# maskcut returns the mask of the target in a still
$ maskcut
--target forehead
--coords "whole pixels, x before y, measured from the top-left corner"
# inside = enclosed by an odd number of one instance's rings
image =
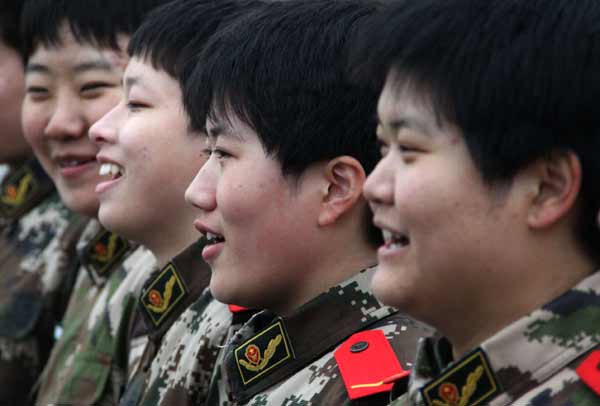
[[[175,103],[182,104],[182,94],[179,81],[171,76],[164,70],[157,69],[152,65],[151,60],[134,57],[129,60],[123,76],[123,82],[126,92],[130,92],[132,88],[139,88],[149,92],[151,96],[159,97],[163,96],[169,101]]]
[[[26,69],[26,74],[45,73],[49,73],[60,70],[70,70],[76,72],[89,70],[92,68],[99,70],[112,71],[110,70],[121,71],[125,68],[127,57],[124,52],[105,47],[100,47],[88,42],[81,42],[77,40],[69,29],[64,27],[60,29],[59,40],[56,44],[45,44],[41,43],[37,46],[29,59]],[[128,37],[124,36],[119,39],[119,44],[122,50],[127,45]]]
[[[234,113],[230,111],[225,112],[215,112],[213,117],[207,117],[206,124],[207,135],[211,138],[226,138],[235,140],[242,143],[255,142],[261,143],[255,131]]]
[[[410,90],[405,86],[399,86],[396,81],[388,77],[379,98],[377,111],[380,120],[383,124],[410,117],[418,117],[422,120],[429,121],[435,121],[435,117],[430,106],[428,106],[428,97],[415,91]]]

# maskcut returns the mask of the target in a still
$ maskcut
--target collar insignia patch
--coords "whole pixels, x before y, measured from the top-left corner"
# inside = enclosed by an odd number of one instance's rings
[[[234,350],[234,355],[243,385],[247,385],[264,376],[270,373],[277,367],[294,358],[291,346],[281,320],[279,320],[245,342]]]
[[[0,213],[6,217],[13,217],[18,213],[20,208],[26,204],[29,200],[35,196],[39,186],[39,183],[30,167],[26,165],[22,168],[11,175],[2,183],[0,194]]]
[[[426,385],[420,390],[426,405],[431,406],[474,406],[481,405],[493,398],[501,391],[500,387],[493,373],[486,356],[482,350],[479,348],[465,357],[449,370],[442,375]]]
[[[168,315],[185,296],[187,294],[187,290],[176,270],[175,266],[170,262],[148,286],[141,296],[142,305],[155,327],[158,327]]]
[[[92,239],[85,249],[85,256],[88,267],[99,275],[102,276],[114,266],[124,255],[130,247],[129,242],[116,234],[103,229],[97,236]]]

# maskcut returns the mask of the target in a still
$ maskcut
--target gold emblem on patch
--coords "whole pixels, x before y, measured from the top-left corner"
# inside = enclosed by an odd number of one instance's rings
[[[2,193],[0,196],[0,210],[7,216],[12,216],[33,196],[38,188],[38,184],[32,171],[29,167],[25,166],[5,180],[2,186]]]
[[[159,326],[168,314],[186,295],[187,291],[173,264],[171,263],[165,267],[148,287],[145,291],[141,298],[142,305],[146,311],[152,322],[155,326]]]
[[[263,356],[262,356],[259,348],[255,345],[249,345],[246,349],[245,356],[248,361],[240,359],[239,363],[247,369],[254,372],[260,371],[266,367],[271,359],[275,353],[278,345],[282,342],[283,338],[282,335],[277,335],[275,338],[270,340],[268,345],[265,351]]]
[[[436,406],[474,406],[483,404],[483,402],[488,401],[501,391],[493,374],[486,357],[482,350],[478,349],[466,357],[454,367],[440,377],[424,387],[421,392],[427,405]]]
[[[114,233],[104,230],[97,235],[88,245],[86,250],[87,256],[87,263],[97,274],[102,275],[112,268],[113,265],[120,260],[129,248],[130,246],[128,242]]]
[[[234,353],[241,379],[244,385],[248,384],[272,371],[278,366],[287,361],[293,359],[292,351],[281,321],[278,321],[256,335],[235,349]]]

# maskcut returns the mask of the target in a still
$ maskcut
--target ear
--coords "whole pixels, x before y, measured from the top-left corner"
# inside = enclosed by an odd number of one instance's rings
[[[582,173],[580,161],[573,152],[557,152],[547,158],[539,160],[534,166],[536,189],[528,215],[528,223],[530,227],[538,229],[549,227],[565,217],[575,204],[581,188]]]
[[[327,182],[327,186],[323,193],[318,220],[319,226],[326,226],[335,223],[340,216],[349,211],[354,207],[357,201],[361,199],[363,187],[366,179],[366,175],[362,166],[355,158],[348,156],[340,156],[328,162],[324,169],[324,176]]]

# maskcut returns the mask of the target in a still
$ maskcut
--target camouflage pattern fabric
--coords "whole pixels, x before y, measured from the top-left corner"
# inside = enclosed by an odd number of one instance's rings
[[[53,404],[64,405],[116,405],[124,386],[128,369],[136,367],[129,364],[130,347],[133,337],[129,337],[130,322],[143,282],[155,268],[155,257],[146,249],[129,243],[102,229],[98,222],[94,220],[89,224],[78,244],[78,251],[82,265],[63,320],[64,332],[55,345],[42,375],[36,404],[46,406]]]
[[[42,370],[53,343],[54,328],[62,317],[76,271],[75,245],[85,224],[84,220],[69,210],[62,204],[49,179],[41,172],[37,172],[35,181],[38,189],[22,189],[21,199],[8,199],[14,203],[15,213],[2,218],[0,234],[0,383],[0,405],[24,405],[30,403],[30,391]],[[3,183],[1,196],[10,196],[14,185]],[[7,179],[16,174],[20,169],[6,174]],[[34,173],[34,169],[28,168],[27,173]],[[19,210],[19,206],[28,206],[23,210]]]
[[[371,293],[370,280],[376,268],[370,268],[359,273],[352,278],[310,301],[288,317],[280,317],[269,311],[260,312],[241,328],[228,344],[221,367],[224,378],[218,391],[228,396],[211,396],[210,405],[297,406],[386,405],[389,401],[389,394],[383,393],[354,400],[350,400],[333,352],[352,335],[360,331],[381,329],[404,370],[410,370],[418,338],[431,333],[429,329],[399,314],[396,309],[382,305]],[[282,332],[274,338],[253,348],[246,344],[254,338],[262,339],[260,332],[268,332],[270,325]],[[236,357],[245,346],[246,361]],[[288,336],[282,342],[280,336]]]
[[[596,393],[582,381],[576,370],[600,349],[600,273],[596,272],[581,282],[574,288],[537,310],[515,322],[481,344],[479,348],[450,364],[443,360],[450,359],[451,348],[444,340],[424,339],[420,342],[414,369],[410,379],[408,396],[394,401],[393,406],[412,406],[435,405],[442,406],[483,404],[494,406],[508,405],[531,406],[591,406],[600,404],[600,393]],[[483,368],[478,370],[477,362],[469,361],[483,353],[486,363]],[[600,385],[600,369],[596,369],[593,381]]]
[[[130,381],[121,400],[121,406],[132,406],[140,404],[169,405],[203,404],[219,346],[223,342],[224,330],[228,327],[230,318],[224,305],[211,306],[214,301],[207,289],[210,279],[211,272],[209,267],[202,259],[201,253],[204,246],[204,238],[192,244],[173,259],[162,269],[151,276],[145,284],[139,300],[136,320],[143,320],[143,330],[147,332],[149,340],[144,352],[140,366]]]
[[[224,343],[227,332],[232,322],[232,315],[227,306],[215,300],[207,287],[202,293],[198,299],[179,316],[166,333],[161,342],[160,348],[149,367],[145,384],[145,389],[140,404],[145,406],[190,405],[205,405],[209,383],[215,367],[217,357],[220,349]]]

